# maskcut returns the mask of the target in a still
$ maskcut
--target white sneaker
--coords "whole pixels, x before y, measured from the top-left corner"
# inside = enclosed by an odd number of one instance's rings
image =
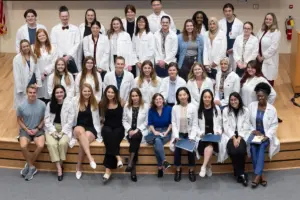
[[[95,162],[93,160],[91,163],[90,161],[90,165],[92,169],[96,169],[97,166]]]
[[[82,172],[80,171],[76,171],[76,178],[79,180],[81,178],[82,174]]]
[[[199,174],[200,177],[205,177],[206,173],[206,168],[202,166],[201,169],[201,170]]]
[[[120,159],[117,163],[118,168],[122,168],[123,166],[123,164],[121,160]]]
[[[213,176],[212,175],[212,171],[211,167],[212,166],[206,168],[206,175],[209,177]]]

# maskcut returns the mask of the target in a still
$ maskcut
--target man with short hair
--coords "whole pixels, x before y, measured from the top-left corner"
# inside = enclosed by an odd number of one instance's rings
[[[21,174],[25,179],[27,181],[31,180],[37,172],[37,168],[33,165],[44,146],[45,142],[45,138],[43,129],[44,123],[45,103],[38,99],[37,98],[37,88],[33,85],[28,86],[26,91],[27,93],[27,100],[22,103],[22,104],[18,106],[17,111],[17,121],[20,127],[19,137],[19,141],[22,152],[24,157],[26,161],[25,167],[21,170]],[[36,149],[31,156],[29,151],[28,146],[32,140],[36,145]]]

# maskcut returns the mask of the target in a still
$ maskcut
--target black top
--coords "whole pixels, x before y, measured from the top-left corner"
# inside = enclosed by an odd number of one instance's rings
[[[127,30],[127,31],[131,38],[132,38],[132,37],[134,33],[135,21],[131,22],[127,21],[127,28],[126,26]]]
[[[114,129],[115,128],[121,127],[123,126],[122,123],[123,107],[119,104],[117,108],[113,109],[107,109],[106,114],[105,112],[105,117],[104,126],[107,126]]]
[[[84,37],[89,35],[92,34],[91,27],[85,26],[84,35]]]
[[[58,104],[56,108],[57,108],[55,115],[54,123],[56,123],[61,124],[61,113],[62,105],[64,104]]]
[[[137,119],[139,111],[139,107],[132,107],[132,119],[131,130],[135,130],[137,127]]]
[[[211,108],[207,109],[204,108],[203,113],[204,113],[205,123],[205,134],[212,133],[214,133],[214,128],[213,130],[214,125],[213,120],[213,114],[214,116],[213,112],[214,110],[212,106]]]
[[[77,126],[90,127],[94,127],[93,123],[93,119],[91,109],[90,104],[88,104],[85,110],[86,111],[79,111],[77,121]]]
[[[235,39],[230,39],[230,34],[232,31],[232,26],[234,22],[234,21],[230,23],[230,22],[227,21],[227,34],[226,32],[227,40],[227,50],[232,49],[234,44]]]

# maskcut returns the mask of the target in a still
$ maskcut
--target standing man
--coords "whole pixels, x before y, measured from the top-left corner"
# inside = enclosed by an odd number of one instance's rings
[[[153,13],[147,17],[149,22],[150,27],[150,31],[153,33],[154,33],[161,29],[161,20],[162,16],[169,16],[170,18],[171,23],[170,24],[170,28],[176,35],[177,30],[173,20],[171,16],[165,13],[162,9],[162,1],[160,0],[151,0],[151,2]]]
[[[51,40],[52,44],[56,46],[57,51],[59,57],[63,57],[66,62],[68,66],[67,66],[70,73],[74,74],[73,75],[77,74],[80,69],[77,68],[78,64],[79,64],[77,59],[77,52],[80,45],[81,38],[80,37],[80,31],[78,27],[69,23],[69,11],[67,7],[62,5],[59,9],[59,17],[61,21],[61,23],[53,27],[51,31]]]
[[[26,161],[25,167],[21,170],[21,174],[25,179],[27,181],[31,180],[37,172],[37,170],[34,164],[38,156],[44,147],[45,142],[45,138],[43,130],[44,123],[45,103],[38,99],[37,98],[37,88],[33,85],[29,85],[26,90],[27,94],[27,100],[22,103],[22,104],[18,106],[17,111],[17,121],[20,127],[19,137],[19,141],[22,152],[24,157]],[[29,151],[28,146],[32,140],[36,145],[36,149],[31,156]]]

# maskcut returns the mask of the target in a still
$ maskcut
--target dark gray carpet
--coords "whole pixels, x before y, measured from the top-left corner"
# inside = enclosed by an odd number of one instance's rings
[[[199,200],[203,199],[212,200],[234,200],[238,199],[247,200],[300,200],[300,169],[294,170],[266,172],[266,176],[268,181],[268,187],[265,188],[260,186],[254,190],[251,187],[245,188],[241,185],[236,183],[231,174],[218,175],[214,175],[210,178],[201,179],[198,175],[195,183],[189,182],[188,177],[184,174],[180,183],[173,182],[173,175],[166,175],[162,180],[153,175],[138,175],[138,183],[131,182],[129,175],[114,175],[112,180],[107,185],[103,185],[101,181],[101,174],[84,174],[81,180],[77,180],[74,173],[66,173],[63,181],[58,183],[56,174],[51,172],[40,172],[36,174],[33,180],[26,182],[20,175],[18,170],[4,169],[0,169],[0,199],[3,200],[90,200],[94,200],[98,199],[105,200],[174,200],[181,199],[186,200],[195,199]]]

